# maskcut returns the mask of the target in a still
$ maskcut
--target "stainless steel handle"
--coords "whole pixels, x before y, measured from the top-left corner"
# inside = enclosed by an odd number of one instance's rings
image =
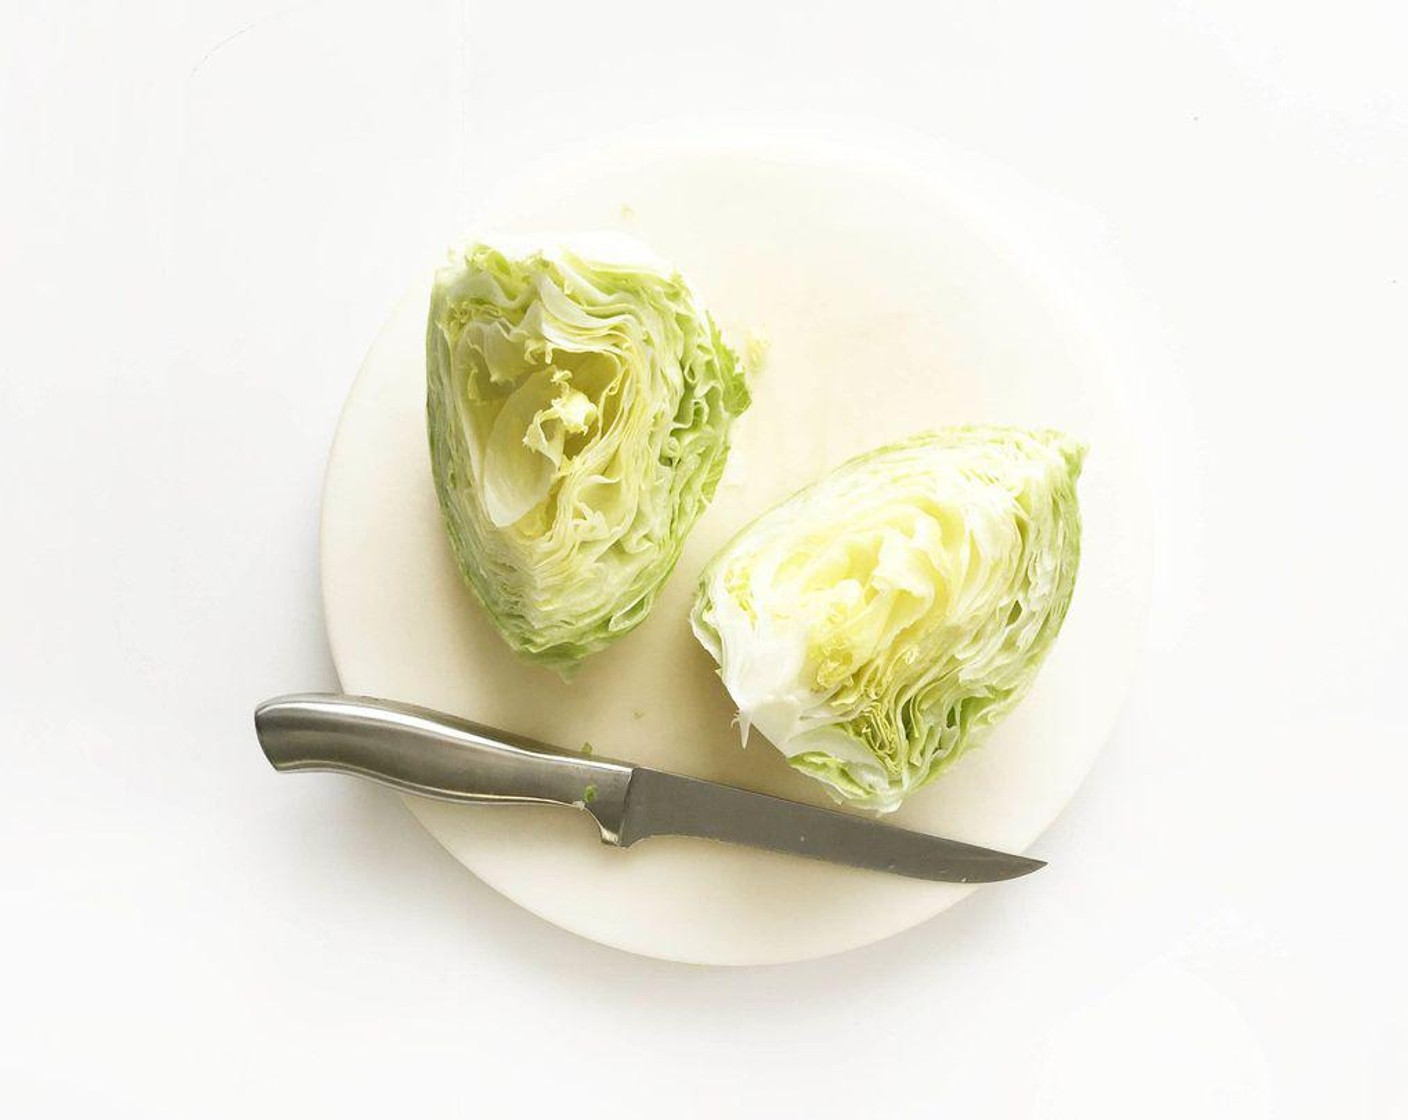
[[[402,791],[453,802],[501,804],[549,803],[585,808],[598,821],[605,841],[618,844],[633,767],[622,763],[565,753],[552,747],[415,706],[369,698],[328,694],[298,694],[271,699],[255,709],[255,730],[269,762],[279,771],[333,771],[367,778]]]

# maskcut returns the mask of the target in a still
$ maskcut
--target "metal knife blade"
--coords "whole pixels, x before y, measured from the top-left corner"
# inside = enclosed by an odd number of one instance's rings
[[[948,882],[979,883],[1013,879],[1043,867],[1045,862],[887,825],[880,822],[721,784],[635,767],[629,786],[619,843],[624,848],[651,836],[676,835],[718,840],[916,878]]]
[[[353,696],[306,694],[277,698],[259,706],[255,714],[256,733],[269,760],[277,770],[320,770],[352,774],[407,792],[454,802],[559,804],[585,810],[596,819],[605,842],[626,847],[652,836],[675,835],[724,841],[861,868],[938,881],[981,883],[1015,878],[1044,866],[1044,862],[886,825],[876,821],[724,785],[570,752],[412,705]]]

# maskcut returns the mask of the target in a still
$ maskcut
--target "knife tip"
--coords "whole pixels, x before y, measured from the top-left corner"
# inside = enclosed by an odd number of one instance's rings
[[[1003,876],[1006,880],[1021,877],[1037,871],[1047,866],[1047,861],[1042,860],[1031,857],[1019,856],[1021,857],[1012,857],[1012,864],[1009,875]]]

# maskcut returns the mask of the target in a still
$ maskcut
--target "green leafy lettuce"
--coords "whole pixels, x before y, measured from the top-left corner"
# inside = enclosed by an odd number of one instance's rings
[[[752,522],[713,559],[702,577],[692,619],[695,634],[720,665],[720,675],[740,713],[744,736],[752,725],[786,755],[793,766],[827,784],[837,797],[886,812],[953,763],[1021,700],[1059,632],[1072,596],[1081,549],[1076,486],[1085,448],[1058,432],[970,427],[946,429],[882,448],[852,460]]]
[[[584,659],[643,621],[680,553],[684,538],[710,501],[725,464],[731,424],[750,401],[742,368],[707,311],[679,273],[629,236],[603,233],[553,245],[502,240],[472,244],[436,274],[427,334],[427,413],[433,475],[445,525],[460,570],[508,644],[524,657],[569,675]]]

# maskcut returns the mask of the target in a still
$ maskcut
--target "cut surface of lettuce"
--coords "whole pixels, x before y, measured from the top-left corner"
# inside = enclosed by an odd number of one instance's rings
[[[427,421],[435,488],[458,567],[507,643],[524,658],[570,675],[585,657],[624,635],[646,617],[692,526],[708,505],[726,461],[731,423],[749,403],[743,367],[682,275],[638,241],[623,234],[596,234],[549,242],[504,237],[470,244],[435,275],[427,333]]]
[[[744,736],[754,726],[798,769],[825,783],[838,799],[886,812],[948,767],[1012,709],[1027,691],[1064,621],[1073,593],[1080,553],[1080,519],[1075,488],[1085,448],[1061,433],[990,427],[948,428],[885,447],[851,460],[748,525],[711,561],[703,574],[691,621],[696,635],[720,666],[720,676],[738,709]]]

